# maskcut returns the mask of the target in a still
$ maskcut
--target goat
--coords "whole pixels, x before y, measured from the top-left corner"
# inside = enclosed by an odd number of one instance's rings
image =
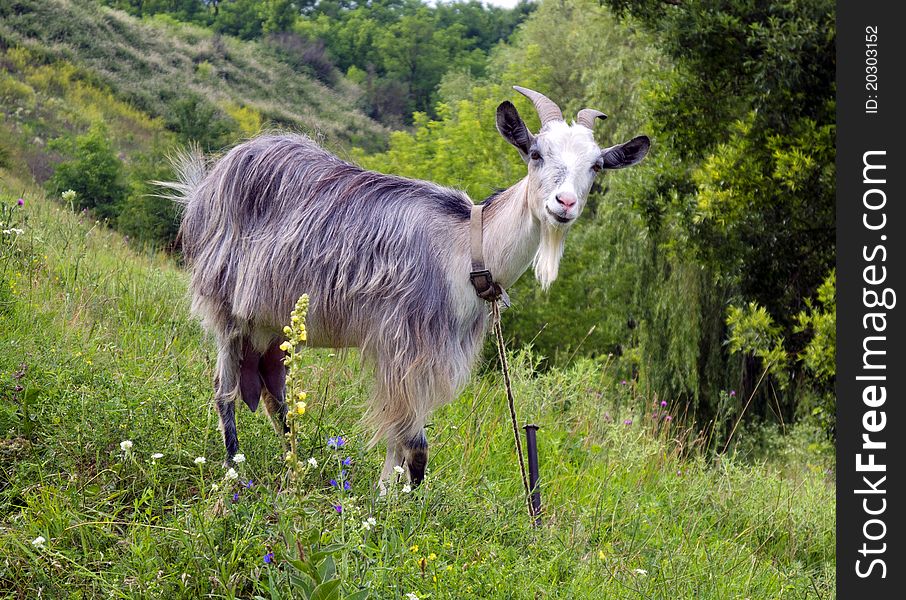
[[[254,412],[261,399],[276,428],[286,427],[285,376],[280,334],[299,295],[311,295],[307,326],[310,346],[361,348],[363,358],[375,368],[376,380],[366,415],[375,432],[371,445],[385,437],[388,447],[380,481],[389,480],[396,465],[407,465],[409,479],[416,485],[423,479],[428,457],[424,424],[433,409],[451,400],[467,381],[486,332],[489,310],[470,284],[470,213],[473,203],[465,193],[431,183],[367,171],[334,156],[303,135],[290,134],[258,136],[235,147],[208,169],[203,158],[197,154],[178,163],[179,180],[168,185],[185,208],[180,231],[184,256],[191,270],[192,311],[217,340],[214,394],[228,461],[238,452],[234,407],[237,396]],[[484,202],[483,250],[486,264],[499,286],[510,287],[531,264],[545,290],[556,278],[567,232],[581,213],[597,171],[635,165],[646,155],[650,142],[645,135],[603,150],[593,140],[592,123],[604,113],[584,108],[569,125],[555,103],[536,91],[515,87],[534,103],[542,124],[536,136],[529,131],[511,101],[500,103],[496,116],[497,129],[527,163],[527,176]]]

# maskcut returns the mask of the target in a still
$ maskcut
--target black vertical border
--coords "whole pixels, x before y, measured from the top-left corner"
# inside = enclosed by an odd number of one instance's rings
[[[903,528],[906,507],[904,473],[904,440],[906,436],[906,416],[903,380],[906,372],[903,347],[905,343],[901,303],[906,301],[903,285],[906,260],[902,239],[906,234],[903,215],[905,167],[904,162],[902,116],[906,103],[900,82],[906,75],[906,19],[897,18],[906,6],[898,1],[840,0],[837,4],[837,416],[837,597],[842,598],[902,598],[906,592],[906,537]],[[887,286],[897,292],[897,306],[887,311],[886,350],[887,401],[883,407],[888,421],[884,430],[871,436],[888,444],[886,450],[875,452],[877,462],[885,464],[887,478],[882,485],[887,503],[885,512],[877,517],[886,523],[885,538],[873,543],[863,536],[863,525],[872,517],[864,512],[858,489],[866,488],[861,476],[873,474],[856,472],[856,454],[862,451],[863,416],[868,408],[862,401],[862,392],[867,383],[856,379],[862,372],[863,339],[872,332],[863,328],[862,315],[875,310],[863,307],[863,270],[868,264],[863,257],[863,246],[871,249],[882,243],[887,249]],[[862,184],[863,153],[873,150],[886,150],[886,226],[883,231],[870,231],[863,226],[862,194],[873,186]],[[878,91],[866,90],[866,29],[869,25],[878,27]],[[886,562],[886,578],[880,578],[881,568],[876,568],[871,577],[861,578],[856,574],[856,561],[861,559],[863,570],[875,556]],[[881,554],[862,556],[863,543],[877,547],[886,542],[886,551]],[[865,104],[871,93],[878,96],[878,114],[867,114]],[[880,525],[869,531],[876,535]]]

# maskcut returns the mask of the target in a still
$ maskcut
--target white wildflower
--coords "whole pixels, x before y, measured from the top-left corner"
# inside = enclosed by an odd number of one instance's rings
[[[35,547],[40,549],[44,547],[46,540],[43,536],[39,536],[32,540],[31,544]]]
[[[372,527],[375,526],[376,526],[376,519],[373,517],[369,517],[367,520],[367,521]]]
[[[5,229],[3,230],[3,234],[10,235],[14,234],[16,235],[20,235],[24,233],[24,229],[18,228],[12,227],[14,228]]]
[[[409,493],[413,490],[412,489],[411,485],[407,484],[403,486],[402,491],[405,493]]]
[[[410,592],[406,594],[406,600],[420,600],[418,596],[414,593]]]
[[[206,463],[206,458],[203,456],[199,456],[194,459],[194,463],[198,465],[202,465]]]
[[[307,459],[307,463],[313,468],[317,468],[318,464],[317,460],[313,457],[311,457]]]
[[[635,568],[637,569],[634,569],[634,573],[638,574],[643,576],[648,574],[648,571],[644,569],[639,568]]]
[[[235,469],[231,467],[232,468],[229,468],[225,475],[226,479],[233,480],[235,480],[239,478],[238,474]]]
[[[69,189],[61,193],[61,198],[66,202],[70,202],[74,200],[76,196],[76,191]]]
[[[235,455],[234,454],[233,461],[234,463],[238,464],[242,463],[246,461],[246,456],[245,458],[244,454],[239,453]]]
[[[120,447],[122,451],[126,452],[130,451],[133,447],[133,442],[130,440],[125,440],[120,442]]]
[[[376,519],[373,517],[369,517],[369,518],[362,522],[362,527],[367,531],[371,530],[372,528],[376,526]]]
[[[151,457],[153,460],[157,460],[163,458],[164,455],[163,454],[158,452],[151,455]]]
[[[402,475],[404,473],[404,469],[401,465],[397,465],[393,467],[393,469],[398,475]]]

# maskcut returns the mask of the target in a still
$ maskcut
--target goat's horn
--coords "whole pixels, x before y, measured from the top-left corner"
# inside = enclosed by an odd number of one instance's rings
[[[527,97],[532,101],[540,119],[542,128],[548,122],[557,120],[562,121],[564,120],[560,109],[556,104],[541,93],[525,88],[518,86],[513,86],[515,90]]]
[[[606,119],[607,115],[597,110],[585,108],[578,112],[576,121],[578,124],[590,129],[594,129],[594,123],[596,118]]]

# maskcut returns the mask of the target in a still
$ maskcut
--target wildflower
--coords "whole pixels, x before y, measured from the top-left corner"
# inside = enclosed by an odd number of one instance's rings
[[[203,456],[199,456],[194,459],[194,463],[198,465],[204,465],[206,462],[206,458]]]
[[[20,197],[17,201],[17,206],[21,207],[25,205],[24,199]]]
[[[346,444],[346,440],[341,436],[337,436],[333,437],[329,437],[327,441],[327,446],[330,448],[335,450],[338,449]]]
[[[409,548],[410,552],[414,553],[418,552],[419,548],[419,547],[416,543]]]
[[[628,426],[632,424],[632,419],[625,419],[623,424]]]
[[[635,568],[633,572],[639,575],[641,575],[643,576],[648,574],[647,570],[640,568]]]
[[[266,564],[272,564],[274,561],[274,554],[273,552],[269,552],[265,554],[264,559],[263,559]]]
[[[253,480],[249,479],[244,485],[245,488],[247,489],[251,489],[254,485]]]
[[[39,536],[32,540],[31,544],[36,548],[42,549],[43,548],[46,541],[46,540],[43,536]]]
[[[346,457],[342,462],[343,465],[346,466],[350,466],[352,462],[352,458],[350,457]]]
[[[664,400],[662,400],[660,404],[662,408],[665,408],[667,406],[667,402]]]
[[[279,347],[279,349],[285,352],[287,352],[291,350],[292,349],[292,345],[289,341],[284,341]]]
[[[402,491],[404,493],[409,493],[413,490],[412,489],[411,485],[407,484],[403,486]]]
[[[349,491],[351,488],[351,483],[347,480],[346,482],[345,480],[343,486],[344,490]]]
[[[230,480],[234,480],[238,479],[238,474],[235,470],[233,467],[229,468],[225,475],[225,478]]]
[[[427,557],[429,561],[432,561],[437,559],[437,557],[436,553],[431,552]]]
[[[297,414],[302,415],[305,413],[307,405],[304,401],[299,401],[295,403],[295,409]]]
[[[627,385],[627,381],[626,380],[622,380],[621,383],[621,385]]]
[[[120,447],[122,451],[127,452],[131,450],[133,446],[133,442],[130,440],[125,440],[120,442]]]
[[[234,455],[233,460],[234,463],[238,464],[242,463],[246,461],[246,456],[245,458],[244,454],[239,453],[239,454]]]
[[[363,528],[367,531],[371,530],[372,528],[376,526],[376,519],[373,517],[369,517],[369,518],[363,521],[362,524]]]
[[[342,505],[338,505],[340,504],[336,505],[333,505],[333,507],[336,511],[338,514],[342,514],[343,509]]]
[[[418,596],[414,593],[410,592],[405,595],[406,600],[420,600]]]
[[[239,492],[235,492],[233,495],[233,503],[238,503],[239,499]]]
[[[672,421],[672,417],[671,415],[667,415],[664,417],[665,421],[669,422]]]
[[[317,460],[313,457],[309,457],[306,462],[313,468],[317,468],[318,464]]]
[[[284,326],[283,331],[284,334],[288,336],[289,335],[291,335],[292,331],[290,327],[288,326]]]
[[[329,482],[330,486],[333,487],[339,487],[339,485],[336,479],[331,479]]]
[[[598,553],[598,557],[600,560],[604,560],[605,558],[605,554],[603,550],[599,550]]]
[[[393,469],[398,475],[402,475],[404,473],[404,469],[401,465],[397,465],[393,467]]]
[[[736,392],[735,390],[731,390],[729,393],[730,398],[731,397],[735,397],[736,396]]]
[[[163,458],[164,455],[161,453],[155,453],[151,455],[151,457],[153,460],[157,460]]]
[[[299,391],[297,394],[297,399],[301,401],[303,401],[307,399],[307,392],[303,391]]]

